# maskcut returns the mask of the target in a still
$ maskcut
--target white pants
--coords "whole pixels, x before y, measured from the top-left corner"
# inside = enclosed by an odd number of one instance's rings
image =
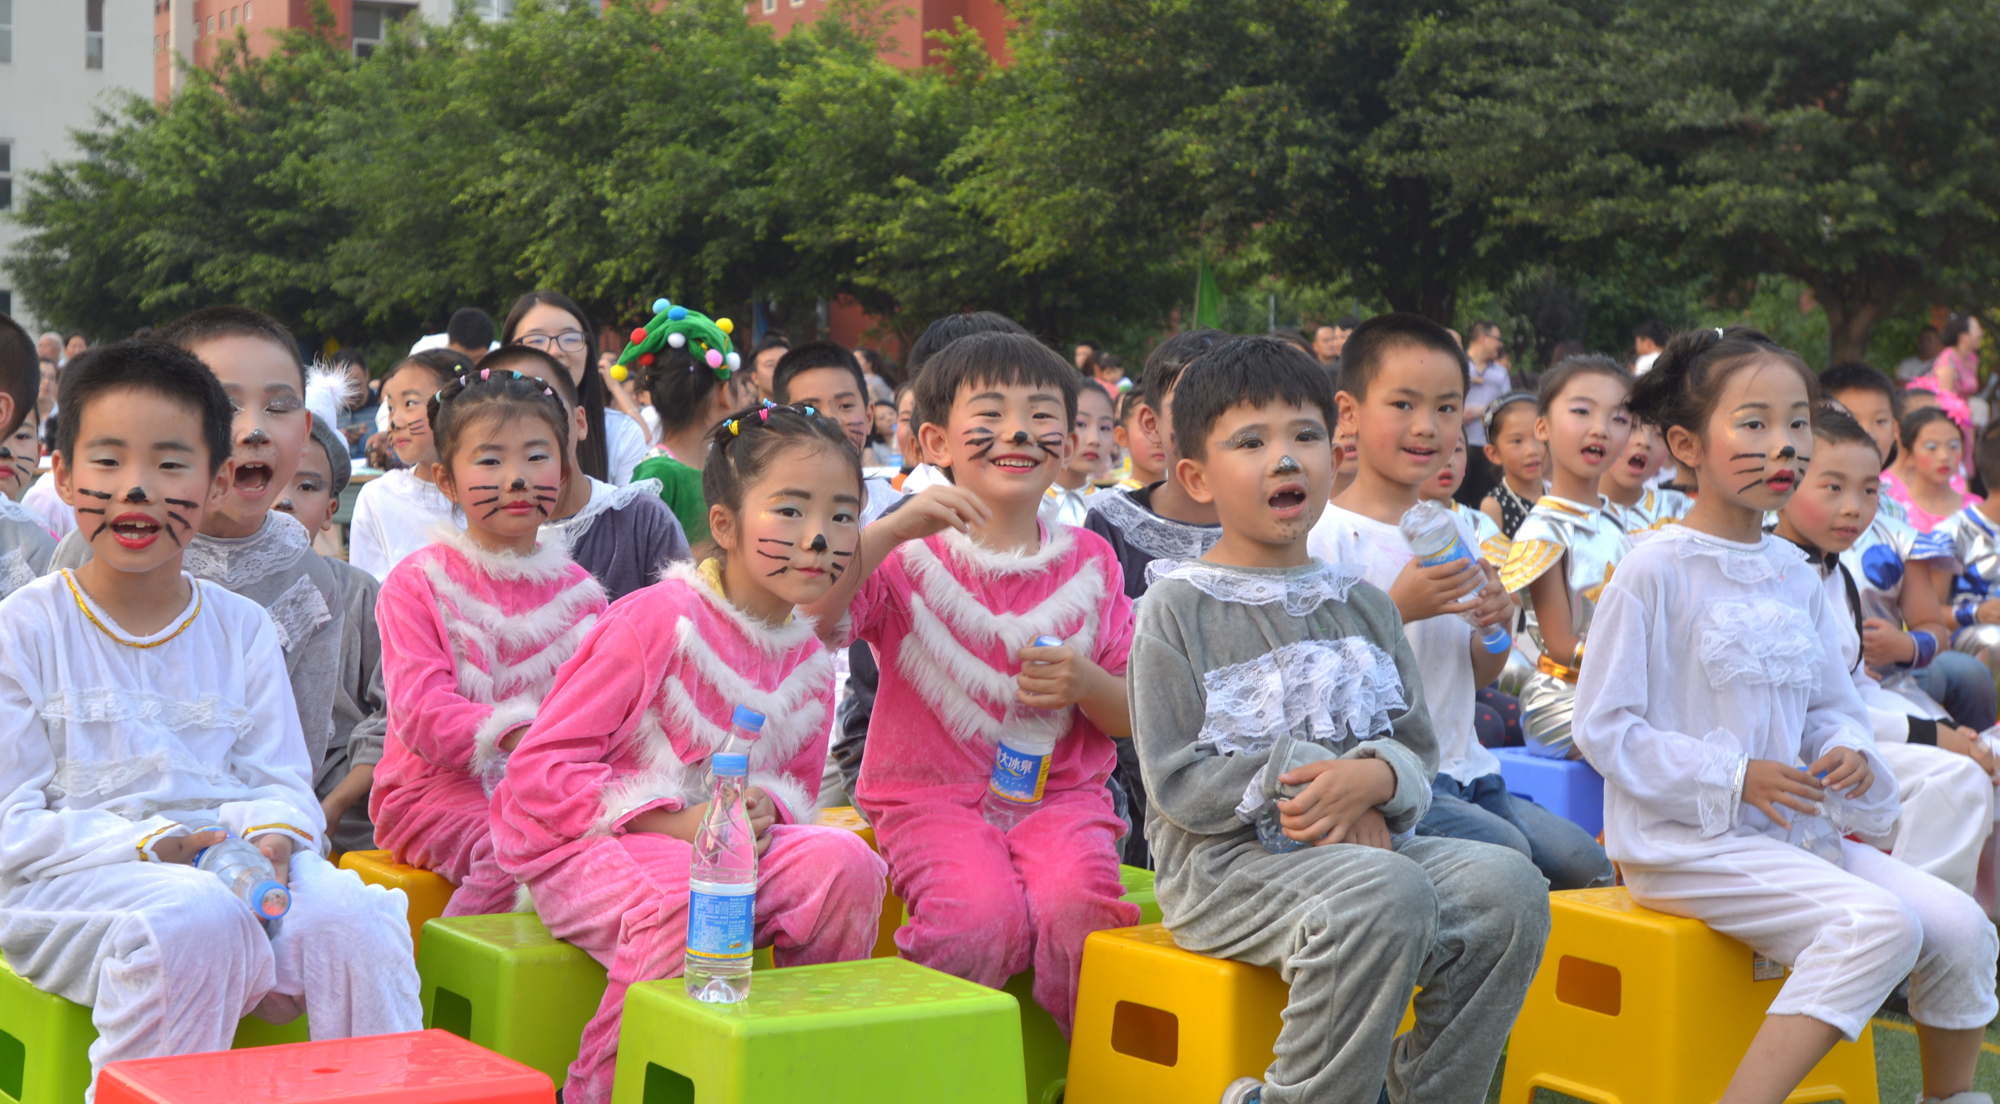
[[[365,885],[354,872],[338,870],[315,854],[296,854],[291,861],[292,909],[266,929],[216,876],[187,865],[131,862],[98,867],[25,885],[0,904],[0,948],[15,971],[40,989],[89,1006],[99,1036],[89,1049],[93,1080],[106,1063],[125,1059],[227,1050],[241,1018],[260,1007],[284,1021],[303,1006],[313,1040],[421,1030],[421,1006],[403,893]]]
[[[1731,836],[1714,842],[1729,849],[1668,868],[1623,869],[1633,900],[1659,911],[1695,918],[1794,969],[1768,1011],[1773,1015],[1806,1015],[1833,1026],[1852,1042],[1896,984],[1913,973],[1908,1007],[1917,1023],[1945,1029],[1985,1027],[2000,1010],[1995,994],[1995,966],[2000,943],[1993,924],[1967,894],[1861,843],[1844,842],[1845,871],[1773,837]]]
[[[1886,839],[1869,841],[1888,848],[1896,860],[1935,876],[1967,894],[1974,893],[1981,851],[1994,823],[1994,783],[1968,756],[1926,745],[1878,744],[1877,749],[1896,777],[1903,811]]]

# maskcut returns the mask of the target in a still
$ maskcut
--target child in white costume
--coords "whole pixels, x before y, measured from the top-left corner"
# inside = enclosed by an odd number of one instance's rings
[[[1914,971],[1908,1003],[1926,1053],[1926,1100],[1988,1101],[1970,1090],[1984,1028],[2000,1009],[1994,995],[1996,935],[1967,895],[1866,845],[1834,839],[1838,864],[1787,842],[1787,824],[1825,808],[1838,831],[1881,835],[1897,816],[1896,781],[1874,748],[1869,719],[1837,647],[1843,626],[1803,552],[1761,532],[1762,515],[1788,501],[1813,450],[1811,370],[1753,330],[1680,334],[1634,391],[1630,404],[1638,418],[1663,428],[1678,464],[1698,472],[1702,495],[1681,523],[1667,526],[1626,556],[1600,597],[1576,699],[1575,743],[1605,778],[1606,849],[1621,865],[1633,899],[1648,907],[1697,919],[1793,969],[1722,1098],[1724,1104],[1779,1104],[1840,1036],[1854,1040],[1891,989]]]
[[[275,627],[257,603],[180,571],[183,546],[228,486],[207,458],[229,447],[230,401],[198,359],[169,345],[129,343],[94,351],[65,374],[63,429],[57,483],[96,536],[90,563],[43,577],[0,603],[0,945],[11,968],[38,988],[90,1006],[99,1037],[89,1049],[93,1075],[111,1061],[227,1049],[244,1014],[286,1023],[306,1011],[314,1039],[418,1030],[421,1011],[402,894],[364,885],[320,858],[322,817]],[[192,827],[218,824],[263,849],[292,889],[291,911],[266,927],[218,877],[191,865],[196,849],[219,837]]]

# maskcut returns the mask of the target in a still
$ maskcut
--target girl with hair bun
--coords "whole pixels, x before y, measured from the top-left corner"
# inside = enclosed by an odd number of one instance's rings
[[[1763,518],[1790,501],[1815,447],[1812,421],[1818,381],[1798,357],[1752,329],[1740,327],[1678,334],[1635,388],[1630,404],[1638,419],[1661,428],[1676,463],[1697,474],[1701,492],[1687,514],[1637,544],[1601,591],[1575,701],[1575,744],[1605,779],[1605,847],[1620,864],[1633,900],[1652,909],[1698,919],[1792,969],[1722,1097],[1723,1104],[1780,1104],[1839,1038],[1854,1040],[1899,981],[1911,978],[1909,1005],[1925,1056],[1924,1101],[1991,1104],[1971,1087],[1984,1029],[1995,1014],[1995,928],[1969,896],[1846,835],[1884,836],[1900,813],[1896,780],[1882,759],[1840,646],[1851,625],[1830,606],[1821,574],[1797,546],[1762,532]]]
[[[446,915],[474,915],[509,911],[515,905],[516,883],[494,860],[488,796],[563,664],[607,605],[603,586],[570,558],[562,541],[537,542],[569,479],[567,409],[545,382],[494,367],[470,370],[447,383],[428,404],[436,452],[431,478],[463,523],[439,522],[431,542],[392,569],[377,598],[388,723],[384,753],[375,773],[368,806],[378,842],[395,860],[435,871],[456,885]]]
[[[563,1089],[570,1104],[605,1104],[611,1099],[623,999],[630,984],[682,974],[688,920],[691,844],[712,790],[711,759],[729,741],[733,711],[744,706],[765,718],[749,751],[747,810],[760,855],[754,917],[755,945],[772,947],[779,967],[866,958],[876,942],[887,868],[857,835],[813,824],[833,713],[835,673],[814,619],[795,608],[823,597],[857,557],[863,489],[859,460],[841,427],[807,409],[768,405],[740,410],[714,430],[702,470],[709,536],[696,565],[675,564],[656,585],[629,595],[606,613],[563,669],[495,795],[493,830],[500,865],[532,893],[538,913],[556,937],[581,947],[609,970],[610,982]]]

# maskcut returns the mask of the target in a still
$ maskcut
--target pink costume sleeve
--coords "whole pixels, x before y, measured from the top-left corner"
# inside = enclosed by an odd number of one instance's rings
[[[1087,535],[1095,539],[1090,558],[1090,567],[1106,575],[1106,597],[1101,610],[1097,644],[1093,660],[1109,674],[1124,677],[1135,630],[1134,608],[1124,589],[1122,570],[1108,545],[1094,534],[1080,531],[1079,542]]]
[[[474,765],[476,734],[494,713],[493,707],[470,700],[460,694],[456,662],[439,609],[439,603],[422,568],[423,555],[409,557],[390,573],[377,598],[377,618],[382,644],[383,675],[387,702],[389,740],[434,766],[471,774]]]
[[[892,550],[863,583],[849,604],[847,615],[851,624],[845,636],[848,641],[865,641],[872,645],[886,635],[900,635],[908,631],[909,623],[907,586],[895,585],[902,581],[901,546]]]

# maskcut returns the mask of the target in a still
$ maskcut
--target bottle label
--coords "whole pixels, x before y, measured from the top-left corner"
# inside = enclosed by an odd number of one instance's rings
[[[1010,747],[1003,741],[997,746],[989,786],[992,793],[1003,800],[1024,804],[1037,802],[1042,799],[1053,752],[1038,754],[1023,751]]]
[[[1434,555],[1417,557],[1419,563],[1425,567],[1432,567],[1449,562],[1472,559],[1463,541],[1459,538],[1454,525],[1451,543]]]
[[[754,953],[754,923],[755,885],[746,884],[709,883],[691,882],[686,952],[689,956],[711,962],[728,964],[749,961]]]

